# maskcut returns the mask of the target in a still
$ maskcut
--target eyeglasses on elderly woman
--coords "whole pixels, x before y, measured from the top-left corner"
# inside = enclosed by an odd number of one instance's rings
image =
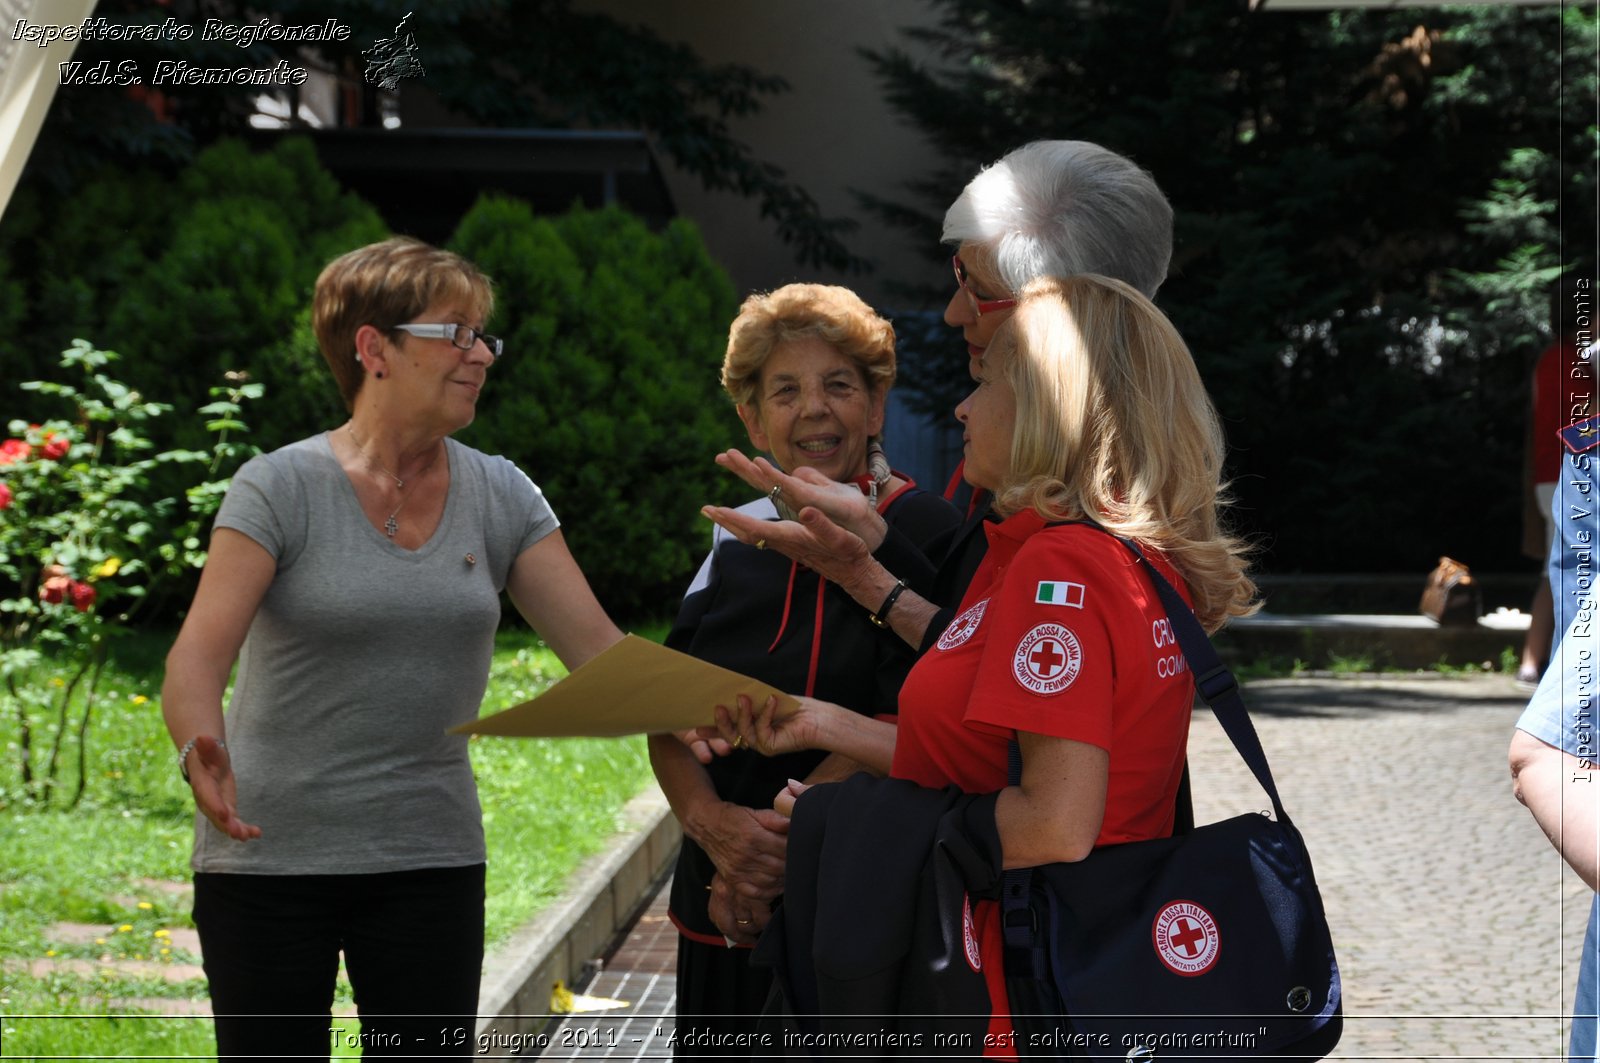
[[[476,340],[482,339],[492,356],[497,359],[501,356],[503,349],[503,340],[468,326],[452,323],[435,324],[431,323],[411,323],[393,326],[393,328],[421,338],[442,338],[450,340],[453,345],[462,350],[471,350]]]
[[[980,317],[984,314],[1014,308],[1017,304],[1016,298],[1006,298],[990,300],[981,300],[969,285],[969,280],[967,270],[958,253],[952,256],[951,261],[958,287],[966,296],[976,316]]]

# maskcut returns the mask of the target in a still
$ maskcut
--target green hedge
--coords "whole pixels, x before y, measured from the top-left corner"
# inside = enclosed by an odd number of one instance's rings
[[[720,390],[717,370],[737,301],[730,281],[709,256],[694,226],[678,220],[658,234],[617,208],[539,219],[520,201],[486,196],[461,222],[452,244],[494,278],[500,296],[496,327],[508,342],[464,442],[513,459],[543,487],[562,519],[573,550],[606,606],[625,621],[669,617],[710,536],[699,506],[738,497],[738,485],[711,462],[715,451],[743,442],[736,417]],[[156,448],[209,446],[199,418],[188,417],[230,371],[244,371],[267,392],[250,410],[250,442],[268,450],[342,422],[345,414],[309,328],[309,305],[316,275],[336,255],[389,234],[373,207],[340,189],[304,138],[288,138],[258,153],[235,141],[219,141],[175,176],[154,170],[105,174],[65,195],[36,184],[21,191],[0,226],[0,414],[38,421],[18,383],[55,374],[57,356],[76,336],[89,336],[123,354],[118,373],[130,387],[176,406],[178,415],[150,426]]]
[[[226,372],[244,370],[268,389],[253,439],[269,449],[326,426],[342,412],[335,390],[327,380],[309,330],[309,292],[324,263],[344,250],[387,237],[388,230],[372,206],[340,189],[305,138],[288,138],[259,153],[236,141],[222,141],[200,153],[190,166],[175,176],[155,171],[107,173],[54,203],[45,189],[30,186],[7,213],[0,239],[0,321],[6,316],[6,277],[24,278],[23,297],[34,308],[0,346],[0,376],[9,386],[46,374],[54,356],[75,337],[89,336],[124,355],[120,368],[128,384],[174,403],[181,413],[201,405]],[[200,445],[205,439],[187,418],[170,421],[179,437],[156,439],[160,445]]]
[[[524,202],[487,195],[463,219],[451,245],[493,277],[497,291],[496,330],[506,338],[506,351],[480,401],[477,422],[460,437],[471,445],[512,458],[539,483],[562,520],[572,550],[607,609],[624,620],[670,616],[710,536],[698,507],[737,496],[737,485],[713,463],[714,453],[743,441],[737,418],[717,383],[726,330],[738,306],[730,280],[710,258],[693,224],[678,219],[657,235],[621,209],[574,210],[554,219],[536,217]]]

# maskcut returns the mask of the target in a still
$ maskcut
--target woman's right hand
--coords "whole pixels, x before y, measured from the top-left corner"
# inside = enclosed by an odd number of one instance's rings
[[[841,711],[829,703],[806,697],[796,697],[794,709],[780,708],[779,699],[770,695],[758,710],[749,696],[741,694],[737,697],[735,710],[719,705],[714,708],[719,735],[735,748],[747,746],[766,756],[820,748],[820,736],[828,711]]]
[[[188,760],[189,779],[197,807],[218,830],[239,841],[247,841],[261,836],[260,827],[245,823],[238,815],[236,804],[236,785],[227,749],[210,736],[202,735],[196,738]]]
[[[792,819],[794,808],[798,797],[811,788],[810,784],[790,779],[783,790],[779,791],[774,800],[773,807],[779,814]]]

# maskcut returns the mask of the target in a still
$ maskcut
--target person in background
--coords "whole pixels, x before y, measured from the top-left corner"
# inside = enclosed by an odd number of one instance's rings
[[[348,252],[325,267],[315,286],[312,327],[350,415],[346,423],[247,462],[237,473],[216,518],[207,562],[191,607],[167,660],[163,712],[196,804],[194,910],[222,1058],[329,1055],[330,1015],[341,951],[354,992],[365,1054],[471,1055],[483,950],[485,845],[466,737],[445,732],[476,717],[486,684],[503,589],[569,668],[575,668],[622,637],[595,599],[539,489],[510,462],[456,443],[450,435],[470,424],[503,342],[482,330],[494,307],[490,280],[461,257],[410,239],[396,238]],[[238,672],[226,715],[222,699],[236,661]]]
[[[960,517],[952,505],[892,470],[880,444],[887,397],[896,373],[894,328],[850,291],[833,285],[793,284],[746,300],[731,328],[721,379],[752,442],[782,469],[806,469],[849,490],[918,548],[956,528]],[[797,751],[771,759],[738,748],[704,766],[672,735],[650,738],[651,764],[686,833],[671,886],[670,915],[680,932],[677,972],[678,1035],[751,1033],[771,985],[771,972],[749,966],[749,954],[783,885],[786,820],[769,806],[788,779],[842,778],[857,766],[836,757],[825,769],[821,752]],[[909,649],[831,581],[756,542],[745,544],[717,528],[709,553],[687,592],[666,645],[781,688],[819,697],[865,715],[892,711],[899,685],[914,659]],[[756,523],[777,521],[778,511],[764,496],[738,510]],[[678,1046],[675,1055],[751,1054],[734,1036],[728,1048]]]
[[[1600,768],[1596,751],[1594,709],[1600,702],[1596,653],[1600,646],[1591,600],[1587,611],[1580,611],[1569,626],[1533,696],[1516,725],[1508,754],[1515,797],[1527,807],[1551,843],[1591,890],[1600,889]],[[1594,975],[1597,941],[1594,911],[1593,900],[1585,937],[1567,1059],[1596,1061],[1596,1013],[1600,1008]]]
[[[1584,396],[1581,407],[1575,400],[1558,434],[1559,471],[1551,513],[1554,530],[1547,570],[1555,621],[1563,633],[1529,704],[1517,723],[1508,753],[1515,797],[1525,804],[1567,863],[1591,889],[1597,888],[1597,834],[1600,830],[1600,778],[1596,769],[1595,710],[1600,701],[1596,666],[1595,567],[1600,528],[1597,487],[1600,476],[1600,420],[1593,410],[1596,353],[1592,331],[1575,327],[1586,318],[1592,322],[1593,293],[1585,277],[1562,284],[1562,298],[1571,304],[1557,308],[1555,319],[1574,326],[1576,357],[1565,386],[1573,396]],[[1597,1061],[1597,1016],[1600,1010],[1600,898],[1592,900],[1579,966],[1568,1059]]]
[[[1554,498],[1565,460],[1559,432],[1575,421],[1587,418],[1594,400],[1594,371],[1576,340],[1577,322],[1574,301],[1563,298],[1560,281],[1552,286],[1551,323],[1555,338],[1539,357],[1534,370],[1526,479],[1531,486],[1533,514],[1526,517],[1525,552],[1539,560],[1549,559],[1554,545],[1556,523],[1565,518],[1553,513]],[[1530,622],[1516,678],[1529,687],[1537,683],[1550,657],[1555,624],[1551,580],[1540,578],[1530,608]]]

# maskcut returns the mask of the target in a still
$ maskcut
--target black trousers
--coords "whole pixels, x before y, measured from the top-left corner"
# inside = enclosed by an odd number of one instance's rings
[[[679,1061],[732,1056],[745,1057],[782,1054],[775,1050],[751,1049],[747,1039],[761,1028],[761,1015],[774,981],[772,969],[750,965],[751,949],[718,947],[679,936],[676,1029],[678,1037],[672,1058]],[[686,1034],[692,1043],[685,1046]]]
[[[418,1058],[455,1058],[472,1055],[483,951],[485,866],[481,865],[372,874],[284,875],[196,873],[194,911],[213,1008],[220,1057],[328,1058],[332,1041],[332,1009],[339,957],[342,951],[361,1022],[359,1035],[341,1033],[341,1048],[358,1042],[365,1056],[403,1055]]]

